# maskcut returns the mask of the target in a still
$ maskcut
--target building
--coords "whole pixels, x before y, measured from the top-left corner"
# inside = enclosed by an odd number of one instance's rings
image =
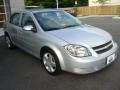
[[[12,12],[19,11],[20,9],[24,9],[25,5],[24,4],[24,0],[0,0],[0,29],[2,27],[4,22],[9,18]]]
[[[108,0],[105,5],[120,5],[120,0]],[[89,0],[89,6],[100,6],[100,5],[97,1],[99,0]]]

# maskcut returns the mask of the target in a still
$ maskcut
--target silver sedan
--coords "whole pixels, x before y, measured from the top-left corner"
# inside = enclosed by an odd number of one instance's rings
[[[49,74],[54,75],[58,74],[62,71],[66,71],[79,74],[86,74],[95,72],[100,70],[109,65],[114,61],[115,61],[117,54],[117,49],[118,49],[117,45],[115,41],[113,41],[112,36],[107,32],[103,30],[96,27],[85,24],[83,24],[77,19],[71,15],[66,12],[61,10],[51,9],[43,9],[41,10],[26,10],[14,13],[9,20],[5,23],[4,28],[5,37],[6,43],[8,48],[12,49],[15,45],[16,46],[33,55],[41,60],[45,68],[45,69]]]

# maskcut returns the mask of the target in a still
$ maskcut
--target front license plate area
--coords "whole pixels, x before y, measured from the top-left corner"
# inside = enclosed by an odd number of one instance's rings
[[[115,60],[115,54],[113,54],[107,57],[107,64],[109,64]]]

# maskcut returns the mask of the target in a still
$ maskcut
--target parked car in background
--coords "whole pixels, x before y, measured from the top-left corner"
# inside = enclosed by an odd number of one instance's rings
[[[117,53],[117,45],[115,41],[113,40],[111,35],[107,32],[101,29],[88,25],[83,24],[77,19],[65,11],[53,9],[42,9],[40,10],[25,10],[12,14],[12,15],[9,21],[5,23],[4,28],[5,37],[6,43],[8,48],[12,48],[16,46],[33,55],[41,60],[45,68],[45,69],[49,74],[54,75],[58,74],[62,71],[66,71],[79,74],[86,74],[95,72],[100,70],[108,66],[116,59]]]

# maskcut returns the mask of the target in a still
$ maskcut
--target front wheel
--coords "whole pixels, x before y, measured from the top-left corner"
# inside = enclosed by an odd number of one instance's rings
[[[56,75],[60,73],[61,71],[60,64],[58,59],[56,55],[53,51],[49,50],[45,50],[42,55],[42,61],[45,68],[48,73],[52,75]]]

